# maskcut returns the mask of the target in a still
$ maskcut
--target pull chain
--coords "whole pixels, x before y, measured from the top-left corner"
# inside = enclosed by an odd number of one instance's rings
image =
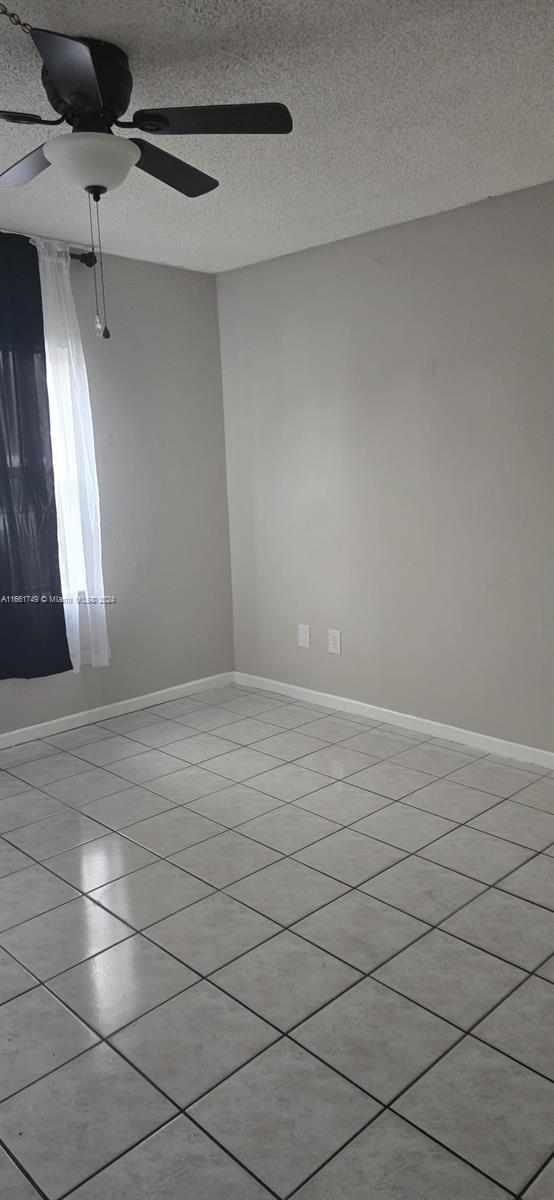
[[[8,9],[6,4],[0,2],[0,16],[7,17],[11,24],[20,28],[25,34],[30,34],[32,28],[30,24],[26,22],[16,13]]]
[[[100,196],[95,193],[94,198],[96,205],[97,233],[98,237],[98,253],[100,268],[101,287],[102,297],[103,322],[102,337],[105,339],[109,339],[111,335],[107,323],[107,317],[104,280],[103,261],[100,226],[99,208]]]
[[[97,258],[95,250],[92,214],[91,195],[87,192],[88,198],[90,235],[91,245],[91,251],[94,257],[93,268],[93,273],[95,300],[95,331],[97,336],[102,336],[102,324],[99,312],[99,305],[98,290],[96,266]]]

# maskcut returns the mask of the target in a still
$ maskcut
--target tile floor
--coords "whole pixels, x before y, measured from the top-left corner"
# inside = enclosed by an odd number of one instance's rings
[[[551,773],[412,732],[229,685],[0,752],[0,1193],[5,1200],[259,1200],[294,1196],[301,1200],[545,1200],[553,1195],[554,1037],[554,777]]]

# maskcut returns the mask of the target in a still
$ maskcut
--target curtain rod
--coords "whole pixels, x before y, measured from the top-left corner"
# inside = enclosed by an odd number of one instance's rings
[[[92,251],[84,251],[76,247],[71,247],[69,252],[71,260],[78,261],[87,267],[92,268],[98,262],[96,254]],[[0,233],[15,234],[13,235],[24,237],[29,239],[34,236],[44,236],[42,235],[34,235],[15,230],[9,230],[1,229]],[[63,241],[63,239],[55,238],[54,241]]]

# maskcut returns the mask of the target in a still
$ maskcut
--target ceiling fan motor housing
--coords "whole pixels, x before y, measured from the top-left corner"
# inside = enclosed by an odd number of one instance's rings
[[[90,50],[104,103],[102,112],[94,112],[87,97],[75,93],[70,104],[60,96],[46,68],[42,68],[41,79],[50,103],[55,110],[76,130],[106,131],[120,117],[125,113],[129,105],[133,86],[133,80],[126,53],[118,47],[108,42],[89,38],[80,39]]]

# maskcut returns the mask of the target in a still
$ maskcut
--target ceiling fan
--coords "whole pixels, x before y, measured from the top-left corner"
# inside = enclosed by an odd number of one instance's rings
[[[219,185],[216,179],[141,138],[119,138],[113,136],[112,127],[162,135],[235,134],[286,134],[292,130],[292,117],[287,107],[280,103],[231,104],[195,107],[172,107],[137,110],[130,122],[121,120],[129,105],[133,83],[127,56],[124,51],[108,42],[89,38],[75,38],[44,29],[30,28],[29,33],[43,61],[41,77],[46,94],[58,118],[46,120],[33,113],[0,111],[0,118],[12,123],[55,126],[67,123],[73,133],[57,135],[36,148],[0,174],[0,187],[17,187],[31,181],[52,163],[64,173],[69,182],[85,190],[96,199],[104,192],[122,184],[133,165],[188,197],[194,197],[207,193]]]

